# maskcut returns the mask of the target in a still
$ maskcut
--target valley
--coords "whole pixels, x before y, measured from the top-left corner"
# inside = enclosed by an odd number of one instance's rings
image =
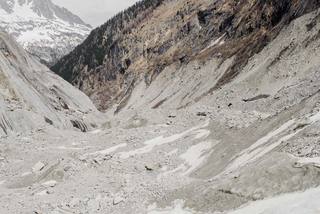
[[[140,2],[93,31],[86,40],[52,67],[53,72],[27,52],[8,33],[0,32],[0,213],[27,214],[133,214],[288,214],[319,214],[320,156],[320,48],[319,1],[249,1],[245,0],[235,1],[149,0]]]

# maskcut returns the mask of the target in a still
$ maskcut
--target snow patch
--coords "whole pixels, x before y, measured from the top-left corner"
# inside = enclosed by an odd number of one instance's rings
[[[72,147],[60,146],[55,148],[58,148],[56,149],[63,150],[82,150],[86,148]]]
[[[255,143],[247,149],[242,152],[241,153],[226,170],[227,173],[234,171],[245,165],[254,161],[268,153],[280,145],[284,142],[289,140],[300,132],[304,130],[307,126],[294,130],[283,136],[278,140],[273,143],[272,142],[268,144],[273,138],[287,131],[295,125],[298,127],[300,122],[295,119],[292,119],[283,124],[282,126],[275,130],[269,133],[265,136],[260,139]],[[313,115],[308,115],[304,117],[309,121],[306,125],[309,125],[320,121],[320,112]]]
[[[163,145],[174,142],[188,135],[190,135],[194,134],[193,132],[206,127],[209,125],[209,121],[206,121],[205,123],[198,126],[192,128],[184,132],[167,137],[160,136],[156,138],[149,140],[143,143],[147,146],[145,146],[143,147],[138,149],[126,152],[119,153],[121,159],[127,159],[133,156],[138,155],[139,155],[151,152],[155,147]],[[196,133],[195,133],[196,135],[198,134]]]
[[[309,117],[309,118],[312,124],[313,123],[320,121],[320,112],[316,113],[316,114]]]
[[[269,133],[265,136],[261,138],[257,141],[251,146],[247,149],[242,152],[241,153],[238,158],[235,159],[231,165],[227,168],[227,172],[230,172],[235,170],[251,162],[252,162],[262,156],[268,152],[273,148],[279,145],[282,141],[290,139],[293,135],[291,134],[284,137],[278,141],[274,145],[263,147],[266,143],[267,143],[274,137],[287,130],[293,125],[295,124],[295,120],[293,119],[294,120],[290,120],[277,129]]]
[[[207,48],[214,47],[212,46],[219,45],[223,45],[225,42],[223,38],[224,38],[225,34],[223,35],[214,41],[212,42],[211,43]]]
[[[198,130],[196,135],[195,138],[195,139],[199,139],[206,138],[210,135],[211,132],[210,131],[205,129],[200,129],[202,130]]]
[[[54,180],[51,180],[47,181],[41,184],[43,186],[49,188],[47,187],[52,187],[56,186],[58,182]]]
[[[311,189],[304,192],[299,192],[287,194],[267,199],[260,201],[254,202],[244,207],[234,211],[227,213],[230,214],[320,214],[320,205],[319,201],[320,195],[320,188],[314,188],[316,189]]]
[[[154,147],[159,146],[173,142],[183,137],[184,136],[183,132],[182,134],[177,134],[169,137],[165,137],[161,136],[150,140],[144,143],[146,146],[143,147],[138,149],[127,152],[124,152],[120,153],[120,158],[125,159],[136,155],[143,154],[151,152],[154,148]]]
[[[174,203],[173,207],[169,207],[162,209],[157,208],[156,204],[150,205],[148,208],[148,214],[192,214],[196,213],[187,208],[184,208],[184,204],[186,203],[182,200],[175,200]]]
[[[35,194],[35,195],[39,196],[43,196],[48,195],[48,190],[45,190],[41,191]]]
[[[31,172],[25,172],[21,174],[21,177],[25,177],[31,175],[33,173]]]
[[[185,175],[189,174],[202,165],[203,161],[204,162],[208,155],[204,155],[205,152],[212,148],[212,142],[208,142],[210,141],[206,142],[202,142],[189,148],[186,152],[180,156],[186,163],[186,164],[190,166],[190,168],[183,174]]]
[[[170,175],[175,174],[180,172],[181,175],[187,175],[191,173],[203,164],[207,158],[212,152],[208,152],[213,147],[213,143],[209,141],[205,141],[191,147],[183,154],[179,157],[185,161],[186,162],[171,170],[167,171],[166,171],[159,175],[157,178],[159,180],[164,177],[166,177]],[[207,152],[209,153],[205,154]]]
[[[98,129],[94,130],[88,133],[93,134],[97,134],[103,131],[101,129]]]
[[[177,173],[181,171],[181,172],[185,172],[187,170],[187,166],[186,168],[185,164],[182,164],[180,165],[176,168],[169,171],[167,171],[161,174],[157,177],[159,181],[162,177],[166,177],[173,174]]]
[[[110,148],[103,150],[92,153],[87,154],[90,156],[93,155],[106,155],[111,153],[114,152],[119,149],[127,146],[127,144],[125,143],[121,144],[120,144]]]

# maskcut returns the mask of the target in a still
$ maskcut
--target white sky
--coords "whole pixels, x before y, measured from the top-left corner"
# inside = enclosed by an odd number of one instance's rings
[[[53,0],[54,3],[58,5],[66,8],[75,14],[81,17],[85,22],[91,24],[94,28],[106,22],[107,20],[120,11],[134,4],[137,0]]]

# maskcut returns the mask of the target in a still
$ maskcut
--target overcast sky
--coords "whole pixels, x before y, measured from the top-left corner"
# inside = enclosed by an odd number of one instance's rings
[[[114,15],[120,11],[134,4],[137,0],[53,0],[53,2],[60,6],[62,6],[79,16],[87,23],[91,24],[93,27],[97,27],[105,22]]]

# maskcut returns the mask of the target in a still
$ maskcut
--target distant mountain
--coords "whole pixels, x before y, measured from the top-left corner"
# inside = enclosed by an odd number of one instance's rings
[[[51,0],[0,0],[0,27],[15,37],[16,39],[28,52],[37,57],[45,64],[50,65],[69,52],[76,46],[84,40],[91,30],[91,26],[87,24],[78,17],[66,9],[53,4]]]

